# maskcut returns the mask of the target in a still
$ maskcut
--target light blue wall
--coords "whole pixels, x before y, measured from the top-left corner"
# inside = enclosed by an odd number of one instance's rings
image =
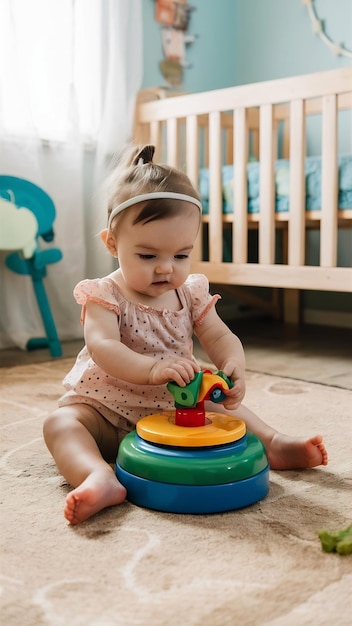
[[[319,37],[313,34],[308,12],[301,0],[246,0],[242,2],[238,0],[236,4],[237,8],[237,17],[241,25],[238,34],[238,50],[243,60],[238,66],[237,79],[239,83],[253,82],[332,69],[352,64],[352,60],[344,56],[335,56]],[[326,31],[335,42],[342,43],[352,51],[352,0],[316,0],[315,4],[316,12],[320,19],[325,18]]]
[[[187,60],[192,66],[184,70],[183,91],[194,92],[330,69],[352,64],[352,59],[333,55],[326,45],[313,32],[307,10],[301,0],[189,0],[189,4],[196,7],[191,16],[189,34],[196,36],[196,42],[187,47]],[[143,87],[160,86],[166,84],[158,68],[159,61],[163,59],[160,31],[161,25],[154,21],[155,0],[143,0],[144,20],[144,70]],[[352,50],[352,0],[316,0],[315,5],[319,18],[325,18],[326,31],[333,40]]]

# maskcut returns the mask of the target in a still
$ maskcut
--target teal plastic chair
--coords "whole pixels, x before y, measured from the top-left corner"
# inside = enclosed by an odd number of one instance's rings
[[[60,249],[55,247],[41,250],[39,246],[41,237],[46,242],[52,242],[54,238],[53,224],[56,216],[55,206],[49,195],[41,188],[27,180],[11,176],[0,176],[0,197],[13,203],[19,209],[23,207],[30,210],[34,214],[38,224],[38,228],[36,237],[37,245],[32,255],[27,259],[19,250],[6,257],[6,266],[12,271],[18,274],[31,276],[34,291],[46,334],[46,337],[34,338],[29,339],[26,346],[28,350],[47,347],[53,357],[62,357],[62,348],[43,281],[47,273],[46,267],[50,264],[56,263],[62,259],[62,253]]]

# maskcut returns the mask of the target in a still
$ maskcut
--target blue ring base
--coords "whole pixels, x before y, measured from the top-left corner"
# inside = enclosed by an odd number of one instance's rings
[[[203,485],[199,486],[171,484],[153,481],[136,476],[125,471],[117,463],[116,468],[117,478],[126,488],[128,495],[128,501],[138,506],[170,513],[201,514],[218,513],[246,507],[264,498],[269,490],[269,466],[257,474],[247,479],[230,483],[215,485]]]

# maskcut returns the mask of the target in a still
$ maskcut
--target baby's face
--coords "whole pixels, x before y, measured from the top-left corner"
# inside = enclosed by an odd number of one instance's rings
[[[116,239],[116,246],[121,275],[124,283],[130,293],[138,294],[157,299],[168,291],[177,289],[184,283],[190,272],[191,261],[190,257],[199,227],[199,209],[192,204],[185,201],[178,201],[179,210],[176,216],[133,224],[135,213],[131,210],[118,228]]]

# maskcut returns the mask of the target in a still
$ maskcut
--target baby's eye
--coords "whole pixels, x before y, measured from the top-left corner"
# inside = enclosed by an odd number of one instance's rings
[[[142,260],[150,260],[156,258],[155,255],[149,254],[139,254],[138,257]]]
[[[189,257],[189,255],[187,254],[179,254],[174,256],[175,259],[183,260],[184,259],[188,259]]]

